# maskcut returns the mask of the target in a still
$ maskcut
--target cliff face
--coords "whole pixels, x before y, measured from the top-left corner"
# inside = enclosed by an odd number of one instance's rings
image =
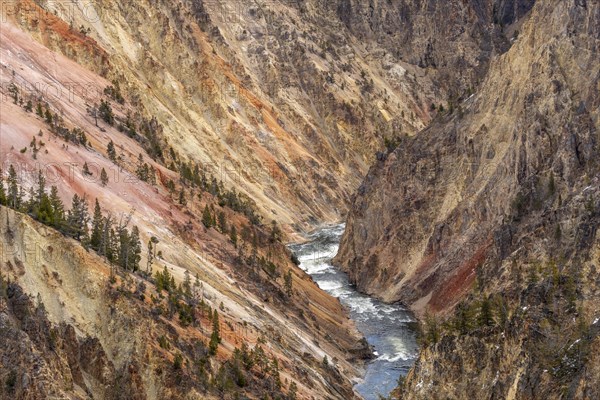
[[[388,52],[406,62],[422,67],[432,76],[439,91],[447,96],[447,100],[454,101],[468,92],[478,81],[487,69],[489,60],[493,55],[506,51],[510,45],[507,35],[512,30],[503,30],[527,15],[535,0],[503,1],[463,1],[427,2],[406,0],[393,2],[381,1],[364,2],[349,0],[340,0],[337,6],[338,15],[351,32],[363,41],[375,41]]]
[[[430,119],[428,105],[445,97],[433,92],[431,83],[421,92],[414,89],[430,82],[416,67],[387,56],[385,66],[377,55],[385,52],[375,42],[360,43],[327,8],[316,2],[301,3],[271,2],[265,5],[240,2],[168,1],[151,2],[91,1],[82,9],[63,2],[40,3],[51,15],[40,19],[41,9],[30,0],[21,0],[8,10],[9,17],[46,45],[118,82],[144,114],[154,116],[164,127],[163,137],[182,157],[202,164],[203,168],[220,177],[226,184],[250,195],[265,214],[287,223],[299,223],[298,228],[318,221],[338,221],[345,212],[349,198],[372,161],[373,152],[382,146],[384,136],[391,138],[399,131],[413,134]],[[92,42],[106,54],[105,62],[99,62],[96,51],[78,44],[83,41]],[[63,20],[62,24],[39,22],[47,18]]]
[[[489,72],[475,95],[460,103],[453,112],[440,117],[416,137],[406,139],[391,153],[381,155],[360,188],[354,202],[337,261],[348,270],[361,289],[380,295],[388,300],[404,300],[420,311],[429,306],[435,310],[442,310],[452,306],[473,281],[475,269],[489,259],[500,261],[519,248],[518,234],[522,231],[531,234],[532,222],[550,226],[562,223],[557,215],[559,195],[561,207],[597,177],[598,123],[598,62],[594,54],[597,44],[598,18],[596,5],[542,3],[536,5],[530,18],[522,27],[519,37],[508,52],[494,59]]]
[[[391,301],[402,300],[423,317],[422,351],[418,361],[397,394],[403,398],[598,398],[598,366],[596,354],[599,345],[598,272],[600,238],[597,232],[600,213],[599,119],[600,67],[598,52],[600,41],[600,5],[591,1],[537,1],[508,52],[493,58],[488,72],[473,96],[466,99],[413,138],[405,138],[393,152],[380,155],[356,195],[337,259],[360,289]]]

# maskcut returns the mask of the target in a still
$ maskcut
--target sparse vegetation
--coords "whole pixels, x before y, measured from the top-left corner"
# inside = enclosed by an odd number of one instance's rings
[[[0,200],[11,208],[28,214],[43,224],[50,226],[71,237],[81,242],[84,247],[89,247],[112,263],[116,264],[127,270],[136,271],[139,267],[141,248],[138,229],[134,226],[130,232],[127,228],[128,218],[122,219],[117,226],[111,215],[103,216],[98,202],[95,203],[94,214],[90,225],[87,200],[85,196],[73,195],[71,208],[66,211],[58,194],[58,190],[54,185],[48,194],[46,188],[46,182],[42,172],[38,171],[36,189],[31,191],[27,200],[23,193],[23,188],[19,187],[17,173],[12,163],[9,168],[8,187],[8,194],[4,194],[4,185],[0,178]]]
[[[114,101],[122,105],[125,103],[125,100],[121,93],[119,82],[115,80],[114,82],[113,80],[113,86],[109,86],[104,89],[104,94],[111,98]]]
[[[100,178],[101,184],[103,187],[107,186],[107,185],[109,181],[108,175],[105,169],[103,167],[100,174]]]
[[[109,102],[103,99],[100,104],[98,108],[98,114],[102,120],[106,123],[111,126],[114,125],[115,121],[115,117],[113,113],[112,108],[109,103]]]

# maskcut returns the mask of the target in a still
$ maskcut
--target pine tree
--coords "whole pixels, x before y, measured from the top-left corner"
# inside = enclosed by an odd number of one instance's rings
[[[138,165],[136,170],[136,174],[141,181],[147,182],[149,178],[149,168],[148,164],[144,162],[144,159],[142,154],[140,153],[138,157]]]
[[[222,211],[220,211],[218,215],[219,228],[222,234],[227,234],[228,229],[227,224],[225,213]]]
[[[249,371],[251,370],[255,363],[254,357],[251,351],[250,351],[246,342],[243,342],[241,346],[240,353],[240,358],[245,370]]]
[[[110,262],[114,262],[114,238],[112,235],[113,230],[112,223],[112,217],[109,213],[107,216],[102,218],[100,222],[99,231],[100,235],[99,236],[98,248],[97,250],[98,254],[105,256]]]
[[[45,190],[46,181],[44,176],[41,171],[42,170],[38,170],[37,188],[36,195],[36,205],[40,205],[44,196],[46,195]]]
[[[50,226],[54,226],[55,222],[54,214],[50,200],[48,196],[45,193],[40,204],[37,213],[37,219],[41,222],[45,224]]]
[[[218,312],[215,308],[212,320],[213,322],[213,328],[210,339],[209,346],[209,350],[211,355],[216,355],[217,353],[218,346],[221,342],[220,331],[220,325]]]
[[[92,174],[90,170],[89,169],[87,162],[84,162],[83,169],[82,171],[84,175],[91,176]]]
[[[481,326],[492,326],[494,321],[493,318],[491,302],[487,296],[482,300],[480,307],[480,313],[478,317],[478,321]]]
[[[155,275],[156,286],[157,290],[159,293],[163,290],[170,292],[172,288],[171,283],[171,279],[172,277],[168,271],[167,266],[165,265],[162,272],[161,271],[157,271]]]
[[[58,194],[58,190],[56,186],[52,186],[51,189],[49,198],[53,213],[53,225],[56,229],[60,230],[64,229],[65,214],[64,207],[63,203]]]
[[[203,212],[202,221],[203,225],[207,228],[210,228],[212,225],[212,217],[209,210],[208,205],[206,205]]]
[[[35,195],[35,203],[33,209],[34,218],[43,223],[50,226],[54,226],[55,222],[54,212],[52,204],[50,199],[46,192],[45,187],[46,181],[40,169],[38,172],[38,186]]]
[[[90,240],[90,245],[93,250],[100,251],[103,234],[104,228],[104,218],[98,201],[96,198],[92,222],[92,230]]]
[[[187,269],[184,273],[184,279],[182,287],[184,295],[189,299],[192,297],[192,286],[190,274],[188,270]]]
[[[46,108],[44,116],[45,116],[45,120],[47,124],[52,125],[53,121],[53,116],[51,111],[47,108]]]
[[[35,217],[35,210],[37,207],[35,191],[33,187],[29,187],[29,197],[27,201],[24,201],[24,205],[22,209],[23,211],[32,215]]]
[[[257,345],[253,350],[253,355],[256,362],[259,366],[262,373],[266,372],[268,368],[268,359],[264,351],[260,345]]]
[[[72,206],[68,213],[67,220],[67,227],[69,235],[82,242],[86,241],[88,234],[88,209],[85,197],[79,197],[76,193],[72,200]]]
[[[156,185],[156,171],[154,167],[152,166],[151,165],[149,169],[149,173],[148,182],[152,185]]]
[[[129,269],[129,257],[131,254],[129,249],[130,243],[130,238],[128,230],[124,228],[121,228],[118,233],[119,248],[118,255],[118,264],[125,270]]]
[[[44,114],[41,103],[37,103],[36,108],[36,113],[39,117],[43,118],[44,116]]]
[[[2,169],[0,167],[0,205],[6,205],[7,203],[7,198],[4,186],[4,182],[3,173]]]
[[[107,146],[107,154],[110,160],[114,163],[116,163],[117,159],[116,151],[115,148],[114,144],[112,140],[111,139],[109,143]]]
[[[107,101],[103,99],[100,104],[98,108],[98,113],[101,118],[108,124],[112,126],[114,123],[114,115],[112,109],[110,105]]]
[[[238,239],[237,235],[237,231],[235,225],[233,225],[231,226],[230,235],[230,239],[234,246],[235,247],[237,248]]]
[[[179,194],[179,199],[178,197],[179,204],[184,206],[188,203],[187,202],[185,195],[185,192],[183,188],[184,187],[182,187]]]
[[[118,240],[116,231],[110,219],[106,218],[104,223],[105,229],[105,240],[104,245],[106,258],[112,263],[116,263],[118,260]]]
[[[458,333],[465,335],[469,333],[471,329],[471,318],[470,311],[466,305],[461,303],[457,306],[456,317],[454,326]]]
[[[19,187],[19,194],[18,196],[20,200],[19,201],[19,206],[17,209],[24,212],[28,210],[27,205],[25,199],[25,190],[23,186]],[[32,188],[30,188],[30,193],[32,190]]]
[[[100,174],[100,178],[101,184],[104,188],[108,183],[108,179],[109,181],[108,175],[105,169],[103,167]]]
[[[273,377],[275,385],[277,389],[281,389],[282,383],[281,385],[281,381],[279,369],[279,365],[278,361],[276,357],[273,357],[271,365],[271,376]]]
[[[7,180],[8,188],[8,197],[7,202],[10,207],[17,210],[21,208],[22,198],[22,193],[19,188],[18,183],[17,173],[12,164],[11,164],[9,168],[9,175]]]
[[[139,263],[141,259],[141,254],[142,250],[138,226],[133,226],[131,234],[129,238],[129,250],[128,248],[129,254],[128,258],[129,260],[129,268],[134,271],[137,271],[139,268]]]

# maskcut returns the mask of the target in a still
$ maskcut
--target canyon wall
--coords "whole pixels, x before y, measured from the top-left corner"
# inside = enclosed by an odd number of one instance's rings
[[[453,398],[566,398],[573,399],[598,397],[598,362],[596,355],[600,344],[599,278],[600,244],[597,227],[600,222],[599,108],[600,104],[600,7],[596,1],[537,1],[520,26],[509,50],[492,58],[489,70],[472,95],[461,101],[416,136],[403,139],[395,150],[380,154],[355,196],[336,262],[347,272],[359,289],[389,301],[402,301],[422,317],[421,354],[415,366],[394,396],[407,399]]]
[[[598,78],[598,62],[594,54],[597,44],[597,7],[577,4],[556,6],[543,2],[536,6],[511,49],[493,60],[490,70],[475,94],[464,100],[451,112],[442,115],[416,137],[404,139],[394,151],[381,154],[359,189],[354,201],[337,261],[348,270],[361,289],[389,300],[403,300],[421,310],[427,305],[437,310],[451,307],[475,278],[475,270],[489,258],[500,261],[520,247],[517,238],[520,231],[530,232],[532,222],[557,225],[558,196],[562,206],[597,178]]]
[[[169,159],[168,147],[175,149],[182,158],[199,163],[226,183],[254,198],[264,215],[293,226],[292,230],[306,229],[318,222],[335,222],[345,215],[351,196],[374,160],[376,151],[406,135],[413,135],[428,125],[435,113],[431,104],[448,106],[469,95],[488,67],[490,58],[509,49],[512,32],[502,29],[527,14],[532,1],[467,1],[427,2],[411,1],[363,3],[346,0],[335,2],[314,1],[302,2],[273,1],[266,3],[188,1],[128,2],[97,0],[76,5],[66,2],[40,2],[17,0],[4,10],[7,18],[30,32],[38,41],[119,84],[142,115],[155,117],[163,127],[162,135],[166,144],[163,157]]]

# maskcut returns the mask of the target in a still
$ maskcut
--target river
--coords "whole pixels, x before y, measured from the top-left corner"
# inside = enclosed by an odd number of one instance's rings
[[[291,249],[298,257],[302,269],[312,276],[319,287],[340,300],[348,309],[351,317],[367,340],[374,348],[376,358],[367,364],[365,378],[355,386],[356,391],[366,400],[377,400],[379,394],[386,396],[395,388],[399,377],[406,374],[415,361],[418,351],[414,326],[415,319],[410,312],[400,305],[383,303],[371,297],[358,292],[350,283],[346,274],[332,266],[331,260],[337,252],[344,229],[344,224],[320,229],[309,236],[307,243],[290,245]]]

